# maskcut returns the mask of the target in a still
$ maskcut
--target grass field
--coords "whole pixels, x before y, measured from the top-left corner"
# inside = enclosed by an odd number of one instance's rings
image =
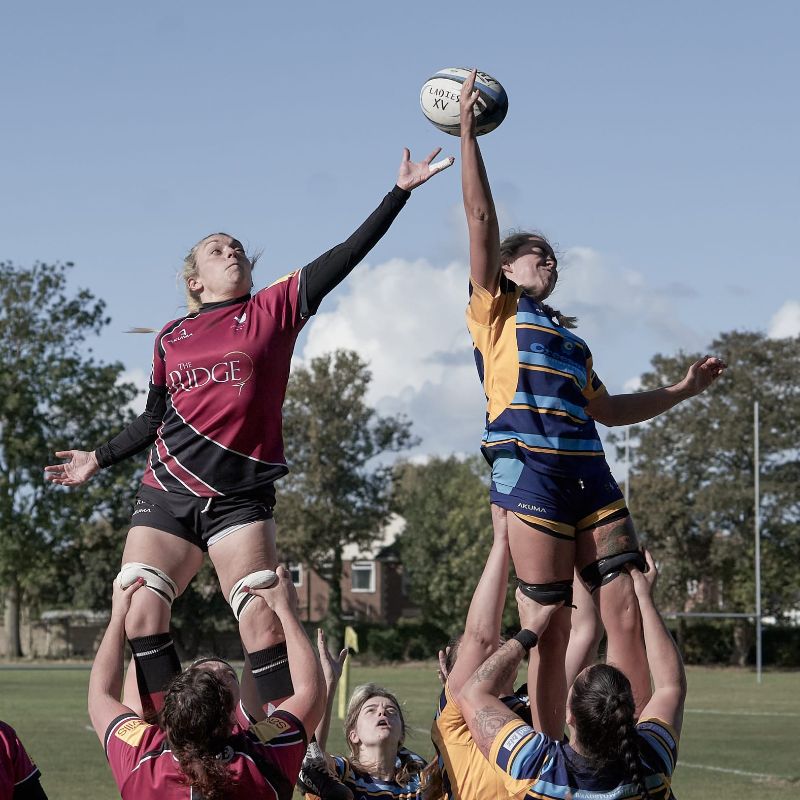
[[[694,668],[689,670],[689,694],[678,768],[673,785],[678,800],[718,800],[724,798],[775,800],[800,797],[800,672],[766,673],[759,688],[751,671]],[[85,702],[89,665],[49,667],[0,667],[0,717],[14,726],[43,774],[43,784],[52,800],[111,800],[118,797],[100,746],[89,724]],[[406,744],[426,756],[432,752],[428,731],[438,688],[434,664],[391,667],[353,667],[353,683],[374,681],[396,692],[402,700],[411,732]],[[334,752],[344,752],[344,740],[335,721],[329,748]]]

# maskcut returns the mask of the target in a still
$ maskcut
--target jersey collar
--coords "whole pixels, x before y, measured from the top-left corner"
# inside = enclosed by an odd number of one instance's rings
[[[248,293],[236,298],[220,301],[207,303],[203,303],[200,308],[198,313],[205,313],[229,306],[240,304],[250,299],[251,295],[248,291]]]

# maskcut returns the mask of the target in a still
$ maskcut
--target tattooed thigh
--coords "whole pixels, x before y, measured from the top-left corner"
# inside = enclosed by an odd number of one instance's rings
[[[590,529],[582,531],[577,534],[577,543],[576,564],[579,570],[597,560],[628,551],[638,550],[640,546],[631,516],[627,517],[604,524],[600,524]]]

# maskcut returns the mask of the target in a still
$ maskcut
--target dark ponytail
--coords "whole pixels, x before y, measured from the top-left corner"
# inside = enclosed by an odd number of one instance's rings
[[[513,259],[519,249],[533,239],[541,240],[554,252],[554,248],[543,234],[537,231],[514,231],[502,239],[500,243],[500,258],[501,264],[507,264]],[[549,318],[565,328],[577,328],[577,318],[573,316],[567,316],[547,304],[540,301],[542,307]]]
[[[232,781],[225,758],[228,738],[231,726],[230,717],[234,707],[234,699],[231,693],[215,675],[201,668],[190,668],[173,679],[166,691],[161,720],[173,753],[188,783],[206,800],[220,800],[229,794]]]
[[[641,797],[645,799],[651,798],[643,778],[634,717],[635,707],[631,686],[626,676],[619,670],[607,664],[595,664],[580,674],[573,685],[570,709],[575,720],[576,734],[582,753],[596,769],[600,769],[610,764],[618,763],[622,765],[631,782],[635,784]]]

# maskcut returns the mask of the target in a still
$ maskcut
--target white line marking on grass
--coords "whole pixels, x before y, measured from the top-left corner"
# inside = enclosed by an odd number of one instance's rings
[[[777,780],[787,780],[792,781],[797,780],[797,776],[769,774],[753,772],[730,768],[726,768],[715,766],[689,763],[679,759],[678,766],[707,770],[755,778]]]
[[[685,709],[685,713],[691,713],[715,715],[758,716],[785,717],[800,717],[800,713],[796,712],[773,712],[763,711],[727,710],[695,709]]]

